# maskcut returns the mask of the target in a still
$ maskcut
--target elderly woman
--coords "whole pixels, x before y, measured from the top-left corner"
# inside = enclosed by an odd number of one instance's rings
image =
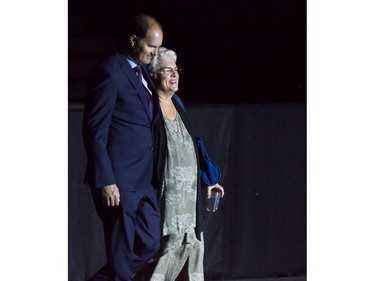
[[[157,164],[157,185],[159,189],[159,197],[161,213],[161,227],[162,235],[160,252],[156,267],[151,278],[152,281],[166,280],[173,281],[179,276],[192,281],[204,280],[203,260],[204,252],[203,236],[204,216],[204,204],[206,196],[210,196],[212,188],[219,188],[224,196],[224,188],[218,184],[208,187],[201,185],[196,141],[183,107],[174,94],[178,89],[181,68],[176,65],[177,56],[175,52],[161,46],[158,51],[158,56],[154,58],[149,66],[150,74],[154,82],[159,98],[159,104],[162,115],[154,126],[155,142],[155,160]]]

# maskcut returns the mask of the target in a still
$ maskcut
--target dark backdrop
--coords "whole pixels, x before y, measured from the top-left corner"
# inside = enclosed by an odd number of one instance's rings
[[[205,234],[205,265],[206,281],[289,276],[300,276],[306,274],[306,120],[306,113],[304,104],[255,104],[251,105],[203,106],[187,107],[192,126],[196,129],[196,134],[204,138],[210,155],[221,168],[222,172],[221,184],[225,187],[226,192],[218,213],[209,217]],[[82,110],[69,110],[69,281],[83,281],[94,273],[105,261],[102,227],[96,214],[88,187],[82,184],[86,159],[83,147],[81,132]]]
[[[178,63],[183,69],[180,79],[180,94],[187,106],[193,124],[204,139],[213,157],[221,167],[223,174],[222,182],[227,192],[219,213],[209,217],[206,235],[206,252],[205,267],[207,280],[213,280],[292,276],[304,275],[306,271],[306,35],[306,2],[297,0],[199,1],[169,1],[69,0],[68,69],[69,100],[70,106],[69,117],[69,281],[83,281],[105,262],[100,223],[96,215],[87,187],[81,184],[85,162],[81,131],[82,103],[85,93],[85,81],[95,64],[115,49],[123,18],[136,12],[145,12],[155,16],[162,23],[164,30],[164,45],[176,51],[178,55]]]
[[[174,1],[168,0],[158,1],[90,0],[69,0],[69,102],[81,102],[84,95],[84,81],[94,65],[116,47],[116,36],[122,33],[119,28],[126,17],[137,12],[146,12],[154,16],[162,23],[164,30],[164,40],[163,45],[176,51],[178,55],[178,63],[183,69],[180,81],[180,91],[185,92],[185,102],[189,104],[233,104],[242,103],[295,102],[304,103],[306,99],[306,1],[301,0],[185,1]]]

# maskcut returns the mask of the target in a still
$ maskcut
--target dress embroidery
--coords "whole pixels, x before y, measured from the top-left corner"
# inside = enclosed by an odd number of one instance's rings
[[[197,161],[192,138],[188,132],[178,113],[175,120],[170,120],[164,117],[168,149],[162,191],[161,211],[162,217],[162,230],[161,250],[159,254],[159,260],[150,281],[174,281],[178,276],[186,262],[188,263],[188,273],[190,281],[204,281],[203,266],[204,246],[202,234],[201,241],[196,238],[194,229],[196,225],[197,178]]]

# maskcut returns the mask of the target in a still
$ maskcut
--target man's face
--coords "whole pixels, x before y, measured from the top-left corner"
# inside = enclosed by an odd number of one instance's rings
[[[149,29],[149,30],[144,38],[138,38],[134,34],[133,41],[131,37],[131,44],[133,48],[134,54],[133,54],[135,59],[144,64],[150,64],[152,57],[157,55],[158,48],[162,45],[163,33],[159,27],[154,27]]]

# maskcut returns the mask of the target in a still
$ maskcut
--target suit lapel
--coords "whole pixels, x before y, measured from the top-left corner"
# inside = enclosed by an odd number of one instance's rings
[[[118,53],[119,54],[117,54],[121,63],[121,70],[126,76],[130,82],[137,91],[139,97],[143,105],[149,120],[151,120],[151,116],[149,114],[148,103],[148,99],[146,95],[145,90],[143,86],[135,72],[131,67],[126,58],[126,56]]]
[[[152,92],[153,108],[153,124],[157,118],[159,114],[158,97],[155,86],[154,85],[148,73],[148,71],[146,65],[142,65],[142,69],[144,76],[145,80],[147,81],[148,87],[151,91]]]

